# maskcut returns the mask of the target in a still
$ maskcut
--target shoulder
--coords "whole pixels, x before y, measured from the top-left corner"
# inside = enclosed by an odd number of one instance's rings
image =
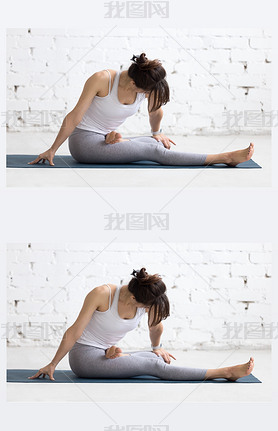
[[[104,284],[94,287],[89,293],[89,294],[96,295],[101,295],[99,296],[107,295],[107,294],[109,291],[109,289],[107,285],[108,284],[111,287],[111,292],[112,292],[116,289],[117,285],[111,283],[107,283],[107,284]]]
[[[108,297],[109,299],[109,287],[106,285],[108,284],[110,286],[111,290],[111,295],[113,299],[117,286],[117,285],[111,283],[107,283],[107,284],[105,284],[94,287],[87,295],[88,298],[94,300],[96,300],[97,299],[100,305],[104,300],[105,304],[107,300]]]
[[[107,70],[110,72],[111,78],[112,78],[116,75],[117,71],[111,69],[103,69],[103,70],[95,72],[95,73],[91,75],[88,79],[88,81],[96,81],[96,80],[100,82],[107,82],[108,78],[109,78],[109,74],[108,74]]]
[[[88,294],[93,296],[98,305],[99,311],[105,311],[107,307],[107,305],[109,301],[109,288],[107,284],[110,286],[111,290],[111,303],[112,303],[115,293],[117,286],[117,285],[111,283],[107,283],[96,287]],[[104,308],[104,309],[101,308],[105,307]]]
[[[96,72],[88,78],[85,85],[91,90],[96,89],[97,93],[95,94],[102,96],[106,95],[109,81],[109,75],[107,71],[108,70],[109,70],[111,78],[111,87],[112,87],[115,77],[115,76],[117,72],[114,70],[110,69],[104,70],[106,69],[99,71]]]

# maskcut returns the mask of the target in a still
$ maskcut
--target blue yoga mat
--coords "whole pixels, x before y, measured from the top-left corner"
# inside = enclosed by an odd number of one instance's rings
[[[76,162],[71,156],[55,156],[54,162],[55,166],[50,166],[48,162],[32,165],[28,165],[28,163],[36,158],[36,155],[26,155],[17,154],[13,155],[7,155],[6,162],[7,160],[7,168],[28,168],[33,169],[37,168],[41,169],[69,168],[75,169],[86,168],[93,168],[97,169],[102,168],[151,168],[178,169],[206,169],[210,168],[223,169],[235,169],[223,164],[208,165],[206,166],[202,165],[198,166],[178,165],[162,165],[158,163],[150,161],[140,161],[123,164],[121,163],[116,164],[112,163],[102,164],[85,164]],[[252,160],[238,164],[235,168],[262,168]]]
[[[71,370],[55,370],[54,375],[55,381],[50,380],[48,376],[35,379],[28,379],[28,376],[34,375],[39,370],[25,369],[7,369],[7,382],[28,383],[99,383],[199,383],[261,383],[261,381],[251,374],[248,376],[240,378],[234,382],[226,381],[228,380],[222,378],[211,380],[198,381],[170,380],[163,380],[153,376],[147,375],[142,375],[130,378],[122,379],[123,378],[116,379],[106,378],[108,379],[102,378],[98,379],[82,378],[77,377]]]

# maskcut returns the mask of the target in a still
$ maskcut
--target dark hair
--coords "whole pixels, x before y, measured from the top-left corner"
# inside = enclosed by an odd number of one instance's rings
[[[165,78],[166,76],[166,72],[161,63],[158,59],[152,60],[148,60],[145,53],[135,56],[134,54],[132,59],[133,63],[128,70],[128,76],[134,80],[136,87],[137,87],[146,91],[150,91],[148,102],[148,109],[150,113],[158,109],[163,105],[169,102],[169,87],[167,82]],[[150,110],[150,95],[153,94],[153,105]]]
[[[153,319],[151,325],[150,324],[150,313],[149,313],[148,322],[149,326],[155,326],[165,319],[170,315],[170,305],[166,293],[166,287],[159,274],[150,275],[147,273],[145,268],[141,268],[139,271],[133,270],[132,275],[135,275],[128,284],[128,289],[134,296],[137,302],[145,305],[150,307],[149,312],[153,310]]]

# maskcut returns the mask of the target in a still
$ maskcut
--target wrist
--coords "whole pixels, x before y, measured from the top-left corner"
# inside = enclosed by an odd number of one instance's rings
[[[152,350],[157,350],[161,348],[162,347],[162,343],[158,344],[160,345],[155,346],[151,345]]]
[[[162,133],[162,128],[161,128],[157,131],[152,131],[152,136],[158,135],[158,134]]]
[[[58,364],[52,361],[49,363],[56,367],[57,365]]]

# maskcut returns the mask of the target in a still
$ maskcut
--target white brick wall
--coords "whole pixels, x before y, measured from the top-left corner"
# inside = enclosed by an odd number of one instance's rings
[[[87,293],[96,286],[105,283],[129,283],[132,270],[145,266],[149,273],[159,273],[165,282],[171,306],[171,316],[163,321],[164,327],[163,342],[166,348],[188,349],[229,348],[249,345],[255,348],[269,347],[271,341],[268,333],[271,323],[271,281],[270,270],[272,261],[271,244],[253,243],[171,243],[171,250],[162,243],[115,243],[106,248],[107,244],[97,243],[41,244],[37,243],[27,244],[8,244],[7,257],[8,266],[7,270],[8,280],[7,298],[8,302],[8,323],[7,332],[9,345],[45,345],[58,346],[63,333],[76,319]],[[146,315],[136,330],[126,335],[120,344],[124,348],[138,349],[149,347]],[[245,331],[250,329],[254,332],[244,335]],[[239,333],[235,336],[235,325]]]
[[[159,58],[165,67],[171,92],[170,103],[164,106],[163,128],[166,134],[199,134],[244,133],[255,134],[270,133],[270,128],[264,124],[261,111],[269,115],[271,108],[271,37],[268,31],[261,29],[210,29],[154,28],[115,28],[110,34],[111,27],[89,29],[7,29],[7,123],[9,131],[28,131],[33,130],[58,132],[63,118],[76,104],[87,78],[97,71],[105,68],[120,69],[128,69],[132,55],[145,52],[149,58]],[[136,116],[130,117],[119,129],[123,134],[150,133],[147,111],[147,101],[145,101]],[[250,111],[259,115],[256,119],[245,118],[243,113]],[[241,120],[237,121],[233,110],[242,113]],[[231,117],[227,118],[232,109]]]

